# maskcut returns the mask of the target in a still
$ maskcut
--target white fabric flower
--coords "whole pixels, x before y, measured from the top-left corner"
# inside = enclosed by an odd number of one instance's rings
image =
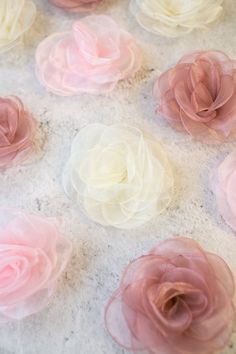
[[[173,190],[173,176],[168,160],[160,145],[154,138],[131,126],[121,125],[106,126],[101,124],[91,124],[81,130],[76,136],[71,149],[71,155],[64,171],[63,182],[66,193],[82,204],[89,217],[103,225],[111,225],[118,228],[130,228],[139,226],[164,210],[170,203]]]
[[[0,53],[6,51],[10,49],[20,42],[22,36],[31,26],[34,21],[36,13],[36,8],[33,2],[29,0],[1,0],[0,3]]]
[[[130,9],[133,14],[136,18],[140,25],[149,31],[157,34],[161,34],[170,37],[176,37],[190,32],[196,28],[205,28],[207,24],[211,23],[218,18],[222,11],[222,6],[223,0],[148,0],[131,0]]]

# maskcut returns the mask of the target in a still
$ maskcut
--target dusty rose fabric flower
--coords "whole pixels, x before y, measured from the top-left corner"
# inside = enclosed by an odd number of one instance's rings
[[[203,51],[190,54],[183,57],[176,66],[165,72],[161,75],[155,84],[154,89],[154,96],[159,102],[157,112],[167,119],[176,129],[185,131],[192,136],[209,143],[229,141],[235,138],[236,134],[236,62],[220,51]]]
[[[10,97],[0,98],[0,169],[6,168],[17,162],[21,161],[27,154],[32,146],[33,140],[36,130],[36,122],[28,111],[24,107],[22,102],[19,98],[12,96],[8,96]]]
[[[82,92],[93,93],[97,94],[110,91],[115,87],[118,81],[134,75],[140,67],[141,63],[141,56],[140,51],[131,35],[120,28],[110,17],[103,15],[85,17],[75,23],[71,32],[59,33],[50,36],[43,41],[39,46],[36,52],[36,67],[37,75],[41,83],[50,91],[56,94],[65,96],[76,95]]]
[[[50,0],[52,4],[53,4],[69,12],[82,12],[91,11],[95,9],[101,2],[103,0]]]
[[[236,151],[234,151],[225,158],[223,162],[221,162],[217,168],[212,171],[210,178],[210,186],[216,197],[217,202],[219,210],[221,214],[227,223],[236,231]]]
[[[47,305],[56,285],[56,281],[65,267],[71,252],[71,244],[61,236],[59,229],[59,224],[56,219],[51,218],[43,219],[35,215],[30,214],[28,215],[16,210],[1,210],[0,213],[0,284],[0,323],[21,319],[27,316],[37,312]]]
[[[232,302],[234,291],[234,282],[232,274],[229,268],[221,258],[214,254],[206,252],[193,240],[186,238],[172,238],[155,246],[150,253],[135,260],[125,270],[119,287],[108,303],[105,314],[106,325],[110,334],[117,343],[128,350],[156,354],[211,354],[223,348],[227,343],[232,333],[234,317],[234,307]]]

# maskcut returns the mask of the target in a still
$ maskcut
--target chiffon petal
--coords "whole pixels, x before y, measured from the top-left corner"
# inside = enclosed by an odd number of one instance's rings
[[[131,77],[140,69],[141,63],[141,53],[135,41],[129,33],[119,28],[117,24],[109,16],[103,15],[91,15],[79,20],[74,24],[71,32],[53,34],[40,43],[36,52],[36,73],[40,82],[48,90],[58,95],[67,96],[76,95],[82,92],[97,94],[105,93],[114,89],[118,81]]]
[[[232,272],[224,261],[216,255],[206,252],[192,239],[181,237],[168,239],[153,247],[150,253],[131,262],[125,270],[120,282],[119,288],[114,292],[105,309],[105,321],[108,332],[116,343],[126,349],[137,352],[143,352],[158,354],[212,354],[222,350],[228,343],[233,330],[233,325],[235,317],[235,312],[233,303],[234,291],[234,282]]]
[[[153,92],[154,96],[158,103],[156,112],[168,120],[175,129],[186,132],[195,138],[206,143],[220,143],[235,140],[236,134],[236,79],[234,63],[227,55],[219,51],[204,51],[190,53],[181,58],[176,66],[163,73],[155,83]]]
[[[162,148],[153,138],[136,128],[123,125],[117,125],[107,126],[99,124],[93,124],[82,129],[76,136],[71,149],[71,154],[64,171],[63,180],[64,189],[69,196],[77,202],[81,204],[90,218],[98,223],[126,229],[140,226],[167,208],[171,201],[173,190],[173,177],[170,165]]]

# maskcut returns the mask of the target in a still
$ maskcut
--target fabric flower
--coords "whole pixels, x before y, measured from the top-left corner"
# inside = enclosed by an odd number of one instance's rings
[[[22,37],[25,32],[29,30],[34,21],[36,13],[36,8],[33,2],[29,0],[1,0],[0,3],[0,53],[8,50],[12,48],[20,42]]]
[[[177,130],[184,131],[198,139],[208,143],[226,142],[235,139],[236,135],[236,67],[235,62],[219,51],[203,51],[190,54],[183,57],[176,66],[163,73],[156,82],[154,88],[154,97],[158,100],[159,104],[156,111],[169,121]]]
[[[31,115],[24,107],[23,104],[19,98],[12,96],[8,96],[10,97],[2,98],[0,96],[0,169],[4,169],[24,159],[32,147],[33,140],[36,130],[36,122]]]
[[[207,24],[211,23],[217,19],[223,10],[222,5],[224,0],[193,0],[195,1],[183,0],[179,1],[173,0],[131,0],[130,5],[130,10],[140,25],[148,31],[156,34],[160,34],[169,37],[177,37],[188,33],[195,29],[200,28],[205,29]]]
[[[98,94],[110,91],[115,87],[118,81],[132,76],[139,70],[141,63],[141,56],[140,51],[131,35],[125,31],[119,28],[117,24],[109,17],[104,15],[96,15],[83,18],[75,23],[71,32],[59,33],[50,36],[43,41],[39,46],[36,52],[36,69],[39,80],[48,90],[56,94],[65,96],[76,95],[83,92]]]
[[[106,326],[113,339],[121,346],[131,351],[155,354],[212,354],[219,351],[227,344],[232,333],[235,313],[233,304],[234,286],[233,276],[228,266],[219,256],[204,251],[198,243],[188,238],[172,238],[155,246],[150,253],[137,259],[128,265],[122,277],[120,285],[108,303],[105,314]]]
[[[225,158],[223,162],[221,162],[217,168],[212,171],[210,178],[210,185],[212,190],[216,197],[219,210],[221,214],[227,223],[236,231],[236,152],[234,151]]]
[[[89,217],[98,223],[126,229],[138,226],[146,222],[164,210],[170,203],[173,190],[173,176],[167,159],[161,147],[152,136],[146,135],[138,129],[130,126],[122,125],[107,126],[100,124],[91,124],[81,130],[74,139],[71,150],[71,155],[65,169],[63,182],[66,193],[82,204]]]
[[[69,258],[71,251],[71,243],[62,237],[59,230],[59,224],[56,219],[50,218],[44,219],[35,215],[29,214],[14,210],[0,210],[0,261],[1,265],[0,278],[0,323],[3,323],[14,320],[19,320],[27,316],[37,312],[47,305],[56,285],[56,281],[65,267]]]
[[[91,11],[95,9],[99,3],[101,3],[102,0],[51,0],[52,4],[53,4],[69,12],[82,12]]]

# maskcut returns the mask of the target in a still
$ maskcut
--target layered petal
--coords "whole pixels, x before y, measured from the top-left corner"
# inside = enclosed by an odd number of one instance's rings
[[[170,203],[173,190],[173,177],[169,163],[160,145],[150,136],[135,128],[123,125],[108,126],[97,124],[93,124],[82,129],[75,138],[71,150],[71,155],[64,172],[63,182],[66,193],[77,201],[81,203],[90,217],[95,221],[104,225],[110,225],[120,228],[131,228],[141,225],[163,211]]]
[[[137,259],[126,268],[119,287],[108,302],[105,312],[106,326],[110,335],[122,347],[137,352],[145,352],[155,354],[212,354],[226,347],[232,333],[235,314],[233,303],[234,289],[234,282],[232,274],[226,263],[218,256],[205,251],[193,240],[181,237],[182,238],[173,238],[162,242],[154,247],[150,253]]]
[[[160,34],[169,37],[175,37],[187,34],[194,29],[205,28],[210,23],[211,23],[217,19],[223,10],[222,3],[223,5],[223,0],[197,0],[193,2],[186,0],[177,1],[173,0],[131,0],[130,5],[130,10],[140,25],[145,29],[156,34]]]
[[[36,122],[32,116],[24,107],[22,101],[18,97],[10,96],[11,97],[0,98],[0,169],[4,169],[10,166],[23,160],[27,155],[32,148],[33,140],[36,130]]]
[[[178,130],[185,131],[192,136],[197,139],[207,143],[215,143],[231,141],[235,139],[236,135],[236,80],[234,62],[225,54],[219,51],[205,51],[201,52],[193,52],[183,57],[176,66],[163,73],[155,83],[153,92],[154,98],[158,101],[157,112],[165,118]]]
[[[0,289],[0,322],[2,323],[14,320],[19,320],[38,311],[47,305],[56,285],[56,281],[67,264],[71,251],[71,246],[70,242],[64,239],[59,232],[59,222],[55,219],[43,219],[35,215],[27,214],[16,210],[6,209],[0,209]]]
[[[29,30],[34,21],[36,13],[36,8],[34,4],[31,0],[1,0],[0,5],[0,53],[8,50],[18,44],[22,37],[25,32]]]
[[[50,0],[52,4],[61,8],[66,11],[71,12],[85,12],[94,10],[102,1],[103,0]]]
[[[236,231],[236,169],[236,154],[234,150],[233,152],[226,157],[212,172],[210,176],[210,186],[216,198],[218,207],[221,214],[227,223]]]
[[[83,18],[75,23],[71,32],[54,34],[45,39],[38,47],[36,54],[36,71],[40,82],[50,91],[56,94],[65,96],[76,95],[83,92],[98,94],[110,91],[114,88],[119,81],[132,76],[138,71],[141,65],[141,54],[137,45],[131,35],[127,32],[119,28],[117,24],[109,17],[104,15],[94,15]]]

